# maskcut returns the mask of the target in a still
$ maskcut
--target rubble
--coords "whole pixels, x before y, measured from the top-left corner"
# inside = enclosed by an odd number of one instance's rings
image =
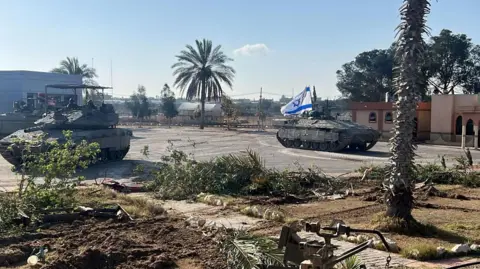
[[[458,244],[456,245],[450,250],[454,253],[468,253],[470,250],[470,246],[467,244]]]

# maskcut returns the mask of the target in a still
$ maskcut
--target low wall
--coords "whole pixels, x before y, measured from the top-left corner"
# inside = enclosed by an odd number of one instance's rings
[[[461,135],[454,135],[450,133],[430,133],[430,138],[428,142],[429,144],[446,145],[457,146],[461,146]],[[472,135],[466,135],[465,140],[465,147],[474,147],[474,136]]]

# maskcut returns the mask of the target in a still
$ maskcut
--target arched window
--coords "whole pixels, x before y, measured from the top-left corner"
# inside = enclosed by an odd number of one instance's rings
[[[393,121],[393,117],[392,112],[387,112],[385,115],[385,123],[392,123]]]
[[[474,120],[470,119],[467,121],[466,128],[466,135],[474,135],[474,126],[473,121]]]
[[[457,135],[461,135],[462,133],[462,116],[458,116],[456,120],[455,130],[455,134]]]
[[[369,122],[372,123],[376,123],[377,119],[377,116],[375,112],[371,112],[369,115]]]

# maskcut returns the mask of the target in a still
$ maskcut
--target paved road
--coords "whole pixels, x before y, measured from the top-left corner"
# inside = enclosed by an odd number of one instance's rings
[[[167,151],[170,140],[175,148],[193,154],[198,159],[203,160],[226,154],[242,152],[249,148],[259,153],[264,159],[267,166],[281,169],[286,168],[294,168],[296,162],[304,166],[316,165],[328,173],[340,174],[349,172],[366,164],[379,164],[388,162],[388,144],[380,142],[369,151],[363,154],[353,153],[333,153],[284,148],[277,142],[274,132],[236,131],[226,131],[219,128],[209,128],[202,131],[196,128],[190,128],[172,127],[171,129],[165,128],[151,128],[133,129],[134,135],[129,153],[123,162],[101,165],[90,169],[84,173],[89,178],[103,177],[106,172],[107,177],[121,178],[132,169],[134,161],[145,159],[140,152],[148,144],[150,153],[149,160],[158,161]],[[445,155],[448,163],[454,163],[453,158],[462,155],[462,150],[454,147],[423,145],[419,145],[417,152],[417,162],[434,162],[439,160],[439,155]],[[10,166],[4,159],[0,157],[0,187],[8,187],[15,186],[16,177],[10,170]],[[480,159],[480,151],[471,151],[475,161]]]
[[[138,158],[140,150],[145,145],[149,145],[152,159],[157,160],[164,154],[169,140],[176,148],[192,154],[199,159],[208,159],[216,156],[244,151],[249,148],[260,153],[266,162],[267,166],[273,166],[280,168],[294,167],[294,163],[297,162],[305,166],[315,165],[320,167],[329,173],[345,173],[366,164],[372,163],[379,164],[387,162],[389,155],[389,148],[387,143],[379,142],[369,151],[362,154],[352,152],[336,153],[323,152],[285,148],[278,143],[273,132],[262,133],[253,131],[237,132],[218,129],[206,129],[202,131],[190,128],[172,128],[170,129],[142,129],[134,130],[134,136],[138,137],[132,142],[132,148],[127,158]],[[455,157],[461,156],[463,152],[460,148],[443,146],[419,145],[417,152],[417,162],[430,162],[439,161],[439,156],[444,155],[449,163],[453,163]],[[475,161],[480,158],[480,151],[471,151]]]

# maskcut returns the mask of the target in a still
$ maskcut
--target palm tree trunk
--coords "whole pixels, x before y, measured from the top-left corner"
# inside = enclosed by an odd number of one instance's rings
[[[201,116],[200,129],[204,129],[205,119],[205,108],[206,90],[206,82],[204,79],[202,82],[201,100]]]
[[[395,86],[397,87],[396,116],[394,119],[394,135],[390,141],[392,154],[390,176],[386,182],[389,189],[386,194],[387,216],[401,218],[409,223],[414,220],[411,213],[413,208],[413,196],[414,174],[415,166],[414,161],[416,145],[413,141],[414,121],[416,110],[416,97],[423,80],[420,68],[423,57],[424,49],[424,43],[422,35],[425,31],[425,16],[429,11],[429,0],[405,0],[401,10],[401,16],[402,22],[399,28],[400,32],[396,54],[397,65],[395,80]]]

